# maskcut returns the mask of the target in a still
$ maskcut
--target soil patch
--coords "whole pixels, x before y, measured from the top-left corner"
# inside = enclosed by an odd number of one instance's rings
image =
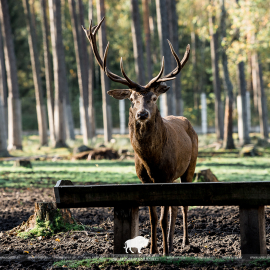
[[[4,233],[17,226],[28,219],[34,213],[34,202],[43,201],[54,201],[54,194],[53,189],[43,188],[32,188],[22,189],[0,188],[0,203],[1,207],[0,212],[0,257],[17,256],[22,256],[35,258],[40,258],[40,262],[29,261],[12,262],[0,261],[0,269],[47,269],[53,262],[48,258],[66,256],[90,256],[94,254],[105,256],[113,253],[113,208],[92,208],[70,209],[76,219],[86,226],[86,231],[60,233],[50,238],[34,239],[21,239],[14,236],[9,236]],[[174,241],[174,250],[171,255],[176,256],[207,257],[213,257],[217,258],[226,257],[240,257],[240,238],[239,215],[238,207],[190,207],[188,214],[188,226],[190,245],[183,248],[181,247],[183,234],[182,213],[181,208],[179,208]],[[150,225],[147,207],[141,207],[139,212],[140,220],[139,234],[150,239]],[[266,206],[266,241],[268,253],[270,253],[270,208]],[[158,231],[158,241],[159,253],[162,254],[162,238],[161,229],[159,226]],[[142,253],[146,255],[149,254],[149,248],[142,248]],[[204,268],[207,269],[217,269],[215,268]]]

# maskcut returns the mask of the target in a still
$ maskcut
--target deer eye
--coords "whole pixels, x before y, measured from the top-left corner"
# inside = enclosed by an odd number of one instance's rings
[[[130,101],[133,102],[133,98],[130,98]]]
[[[154,103],[157,99],[156,97],[153,97],[153,98]]]
[[[150,100],[148,100],[147,102],[149,105],[150,101]]]

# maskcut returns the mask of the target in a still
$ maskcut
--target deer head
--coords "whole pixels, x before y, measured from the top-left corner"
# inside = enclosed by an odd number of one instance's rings
[[[117,89],[106,92],[111,96],[119,100],[126,99],[130,99],[132,106],[133,114],[138,121],[143,122],[149,120],[155,113],[157,109],[156,102],[159,96],[164,93],[168,91],[170,87],[167,86],[165,82],[176,78],[175,76],[179,73],[184,66],[187,61],[189,57],[190,49],[190,45],[187,45],[185,54],[181,62],[174,50],[172,45],[168,39],[168,41],[171,51],[177,63],[177,67],[173,71],[166,75],[162,77],[164,69],[164,57],[162,58],[162,62],[161,69],[158,75],[152,79],[149,83],[144,86],[138,84],[131,80],[126,74],[124,70],[122,57],[120,63],[120,67],[123,77],[117,75],[111,72],[106,65],[107,53],[108,55],[109,41],[104,53],[103,62],[100,56],[97,48],[96,39],[96,34],[105,18],[104,16],[103,18],[97,26],[92,26],[92,21],[90,21],[89,31],[82,26],[89,41],[91,45],[93,52],[98,63],[101,68],[111,80],[125,85],[129,88],[127,89]]]

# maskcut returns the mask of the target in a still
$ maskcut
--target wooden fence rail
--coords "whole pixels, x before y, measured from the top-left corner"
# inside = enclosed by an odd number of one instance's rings
[[[175,205],[182,206],[186,205],[191,206],[211,206],[220,205],[224,206],[235,205],[239,206],[240,216],[241,256],[246,258],[256,255],[267,255],[266,247],[265,220],[264,206],[270,204],[270,182],[238,182],[190,183],[147,184],[96,185],[73,185],[71,181],[67,180],[59,180],[54,188],[56,200],[58,208],[108,207],[114,207],[114,254],[124,254],[124,241],[138,236],[138,226],[139,222],[138,211],[139,206],[171,206]]]

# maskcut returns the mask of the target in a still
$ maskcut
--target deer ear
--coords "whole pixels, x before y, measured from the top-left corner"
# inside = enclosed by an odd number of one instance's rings
[[[107,92],[109,95],[116,99],[121,100],[129,98],[131,94],[131,91],[128,89],[118,89],[114,90],[111,90]]]
[[[160,84],[158,88],[154,90],[154,93],[158,95],[160,95],[167,92],[169,90],[170,86]]]

